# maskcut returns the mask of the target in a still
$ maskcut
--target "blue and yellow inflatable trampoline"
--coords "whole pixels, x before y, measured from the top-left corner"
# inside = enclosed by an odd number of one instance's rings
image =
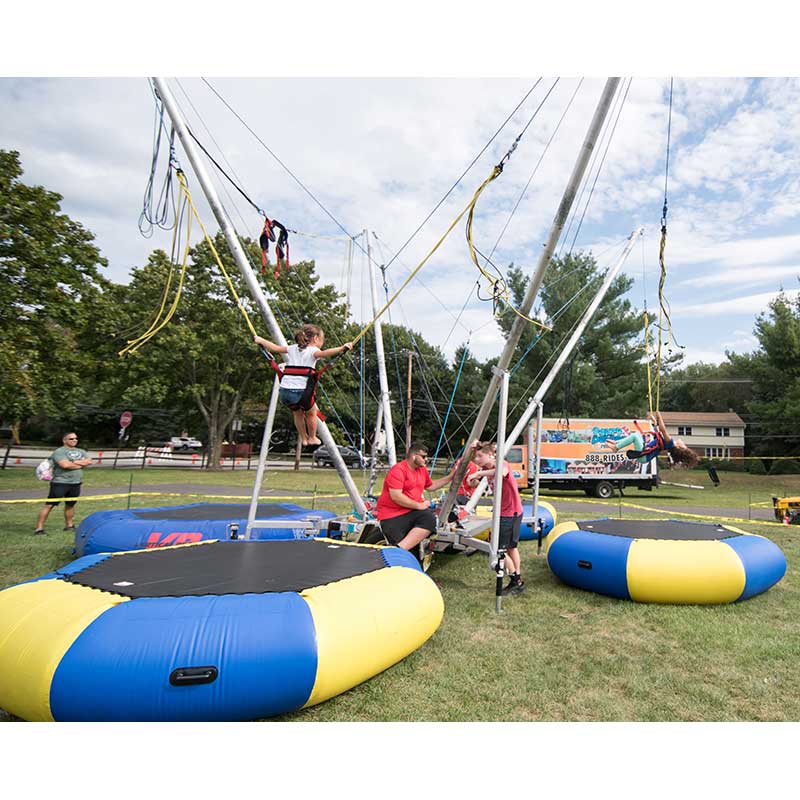
[[[320,703],[383,671],[421,646],[439,628],[444,604],[435,583],[422,572],[415,558],[404,550],[343,543],[326,539],[303,540],[211,542],[126,553],[87,556],[41,578],[0,591],[0,707],[26,720],[107,721],[205,721],[262,719]]]
[[[746,599],[765,591],[782,579],[786,569],[786,560],[780,548],[768,539],[725,525],[694,523],[674,520],[660,521],[600,519],[580,522],[570,521],[556,525],[546,541],[547,561],[553,573],[566,584],[613,597],[648,603],[683,604],[722,604]]]
[[[213,539],[224,540],[244,536],[249,510],[249,504],[195,503],[185,505],[135,509],[99,511],[89,514],[79,525],[75,535],[74,553],[79,556],[192,543]],[[262,503],[257,506],[256,520],[268,519],[283,522],[306,519],[311,515],[327,520],[335,516],[331,511],[313,510],[289,503]],[[308,538],[307,530],[300,528],[277,527],[273,528],[253,528],[250,538],[260,540]]]

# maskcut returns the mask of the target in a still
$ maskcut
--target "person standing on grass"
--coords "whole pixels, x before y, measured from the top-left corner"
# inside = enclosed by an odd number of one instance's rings
[[[419,442],[413,442],[407,451],[406,458],[390,468],[385,477],[383,488],[376,505],[376,517],[380,521],[383,534],[390,543],[403,549],[410,551],[436,531],[436,518],[423,494],[425,490],[435,491],[451,482],[456,469],[433,482],[426,467],[428,447]]]
[[[50,489],[48,500],[40,511],[34,536],[45,534],[44,524],[53,508],[63,499],[65,503],[64,507],[65,531],[74,531],[74,516],[76,499],[80,495],[83,476],[83,468],[92,465],[92,460],[85,451],[77,447],[78,437],[75,432],[68,432],[62,439],[63,444],[51,454],[50,459],[53,464],[53,477],[50,483]]]
[[[517,483],[507,460],[503,462],[499,536],[498,547],[506,550],[506,556],[509,567],[510,582],[501,590],[503,595],[518,595],[524,593],[524,582],[521,576],[521,561],[518,547],[520,536],[523,509]],[[474,458],[479,470],[470,476],[470,484],[476,485],[485,476],[493,490],[496,465],[496,446],[490,443],[481,445],[477,440],[473,445],[476,450]]]

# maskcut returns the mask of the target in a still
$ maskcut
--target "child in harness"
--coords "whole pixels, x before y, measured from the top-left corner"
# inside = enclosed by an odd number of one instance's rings
[[[254,342],[271,354],[278,353],[287,355],[286,363],[279,365],[272,357],[270,362],[272,367],[280,378],[279,400],[293,412],[294,423],[303,446],[322,444],[316,436],[318,417],[324,420],[316,404],[316,388],[320,377],[331,365],[316,369],[318,359],[333,357],[351,349],[353,344],[349,342],[339,347],[324,349],[324,332],[317,325],[305,324],[294,335],[296,344],[286,346],[278,345],[259,336],[254,336]]]
[[[626,450],[627,458],[646,464],[656,458],[661,452],[666,452],[674,463],[690,468],[695,466],[699,461],[698,455],[680,439],[672,439],[667,430],[660,412],[650,412],[648,417],[653,426],[653,431],[643,431],[636,420],[634,424],[637,430],[620,440],[607,440],[604,446],[616,451],[632,444],[634,449]]]

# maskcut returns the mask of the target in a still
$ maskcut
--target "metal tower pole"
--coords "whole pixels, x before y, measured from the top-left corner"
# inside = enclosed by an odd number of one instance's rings
[[[225,237],[237,266],[270,332],[271,338],[280,345],[286,345],[286,341],[237,237],[236,232],[218,197],[201,158],[173,96],[164,79],[160,78],[152,78],[155,86],[197,177],[203,191]],[[318,431],[331,456],[337,471],[354,506],[361,514],[365,514],[366,508],[353,480],[348,471],[326,424],[319,419]]]
[[[520,308],[521,313],[528,316],[566,221],[617,89],[620,82],[620,78],[609,78],[606,83],[572,173],[555,216],[548,239],[544,247]],[[479,438],[483,432],[500,385],[501,377],[494,373],[491,379],[485,396],[467,441],[471,442]],[[500,372],[507,371],[526,324],[531,324],[517,315],[497,365]],[[445,523],[454,504],[459,487],[466,473],[468,460],[462,459],[440,510],[439,519],[440,525]]]
[[[385,363],[384,346],[381,321],[377,317],[379,309],[377,286],[372,261],[369,234],[365,229],[364,234],[367,246],[367,266],[369,274],[373,309],[373,313],[376,318],[373,324],[376,348],[384,426],[386,433],[386,446],[388,463],[390,467],[395,465],[397,461],[390,403],[390,396]]]

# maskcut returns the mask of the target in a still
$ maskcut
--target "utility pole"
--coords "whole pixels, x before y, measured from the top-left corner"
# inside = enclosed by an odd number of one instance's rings
[[[233,225],[219,199],[173,96],[164,79],[155,77],[153,82],[176,131],[203,191],[226,239],[235,262],[270,332],[271,339],[281,345],[288,344],[282,332],[242,248]],[[340,453],[326,424],[319,419],[318,431],[334,463],[335,467],[356,510],[363,515],[367,512],[364,503],[345,465]],[[257,501],[260,485],[255,485],[251,505],[251,512]]]
[[[384,346],[381,321],[377,317],[379,307],[376,281],[371,254],[369,233],[365,228],[364,232],[367,248],[367,265],[370,281],[374,320],[373,327],[375,336],[377,360],[384,426],[386,433],[386,448],[389,467],[396,465],[396,453],[387,376],[385,363]]]
[[[408,350],[408,368],[407,391],[406,418],[406,453],[410,452],[411,442],[411,428],[412,406],[412,368],[413,352]]]
[[[529,316],[531,309],[566,221],[600,133],[611,106],[612,101],[620,82],[620,78],[609,78],[606,83],[572,173],[553,221],[549,235],[519,310],[522,315]],[[468,439],[468,443],[481,437],[500,386],[502,373],[507,371],[524,329],[529,323],[517,314],[512,327],[509,336],[497,365],[497,372],[493,373],[485,396]],[[466,473],[469,460],[463,459],[457,469],[439,513],[439,523],[444,525],[455,502],[457,491]]]

